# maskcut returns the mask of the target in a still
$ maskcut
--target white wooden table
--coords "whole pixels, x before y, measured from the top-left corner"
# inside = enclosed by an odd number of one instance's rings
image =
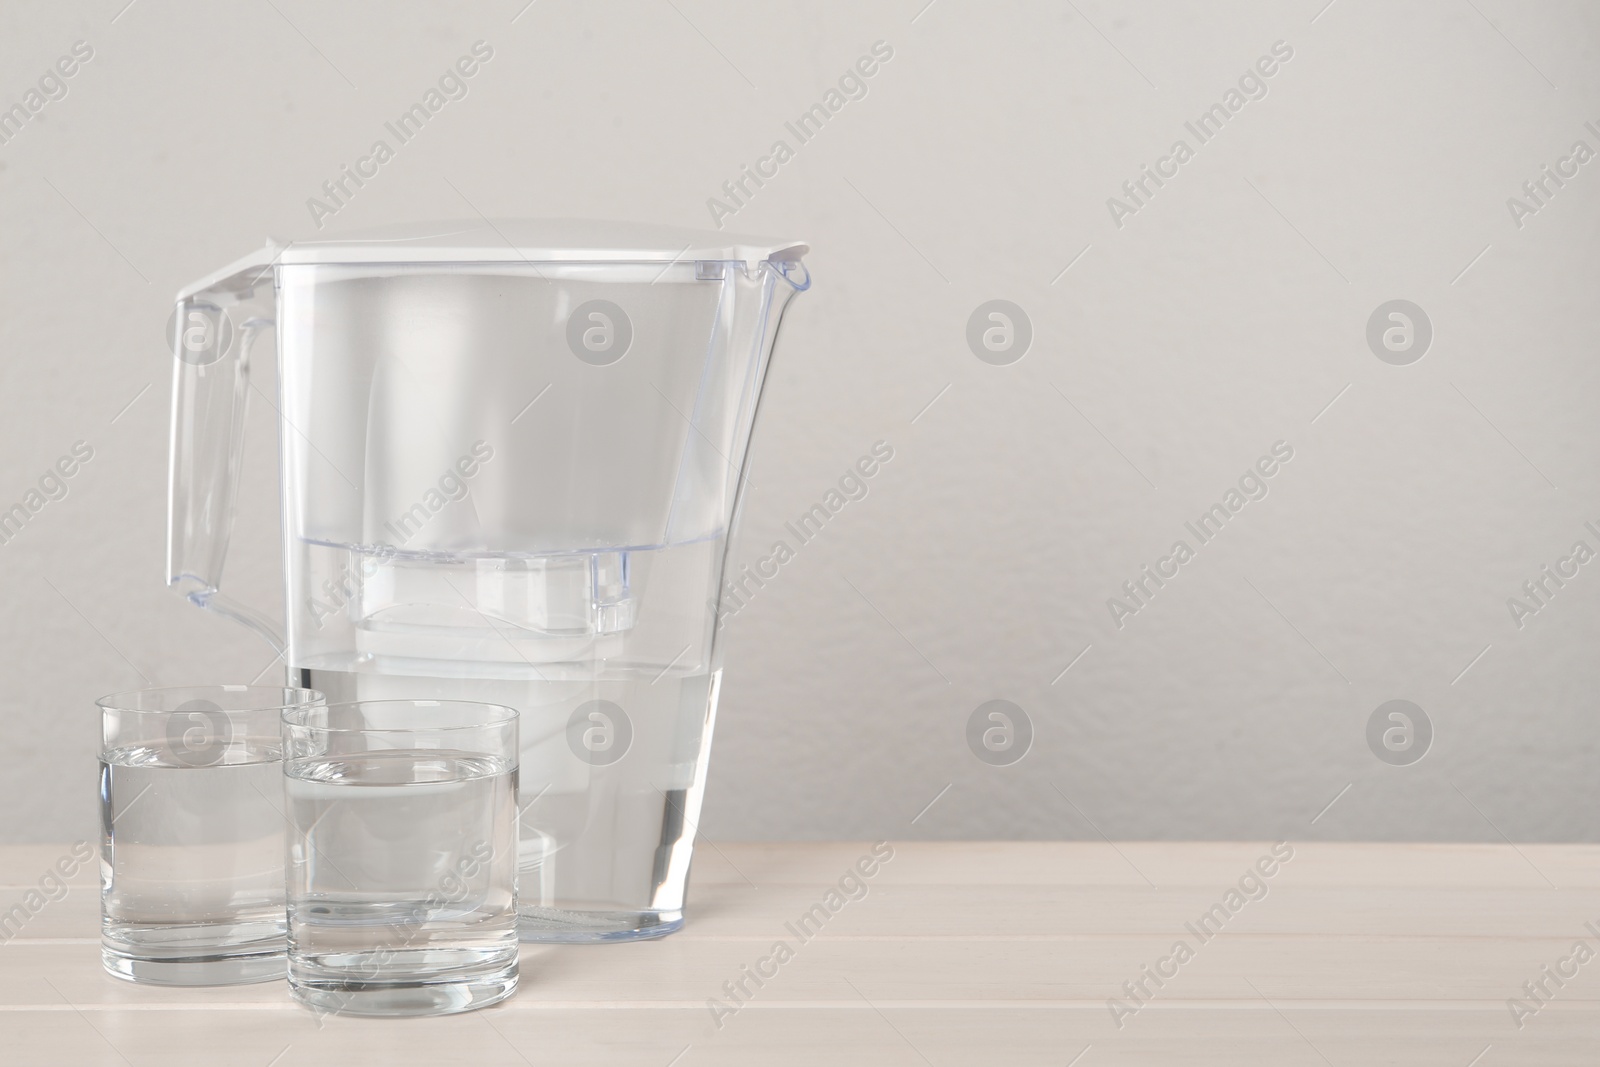
[[[98,967],[96,867],[85,864],[65,897],[43,903],[0,949],[0,1064],[283,1067],[348,1063],[415,1064],[833,1065],[1074,1064],[1437,1065],[1447,1067],[1600,1063],[1600,845],[1303,844],[1230,915],[1226,895],[1272,846],[1247,843],[897,843],[892,856],[804,942],[789,928],[827,893],[871,847],[867,844],[700,844],[686,930],[661,941],[617,946],[524,947],[520,992],[501,1006],[461,1016],[418,1020],[320,1019],[291,1003],[283,983],[217,989],[167,989],[134,986],[105,976]],[[0,916],[26,896],[68,846],[0,846]],[[736,1005],[723,984],[743,979],[752,996],[715,1022],[707,1000]],[[1142,979],[1150,995],[1141,1007],[1122,986]],[[1540,1007],[1523,986],[1541,980],[1551,994]],[[742,969],[759,965],[770,974],[758,989]],[[1529,1008],[1518,1027],[1507,1001],[1515,997]],[[1572,954],[1579,941],[1597,954],[1580,965]],[[1158,989],[1143,967],[1169,972]],[[1179,962],[1172,950],[1181,939],[1193,954]],[[782,940],[792,954],[778,963],[772,948]],[[1113,1021],[1112,997],[1129,1009]]]

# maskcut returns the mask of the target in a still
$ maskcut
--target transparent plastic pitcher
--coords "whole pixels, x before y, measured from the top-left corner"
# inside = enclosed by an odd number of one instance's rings
[[[446,224],[335,241],[273,245],[180,292],[171,330],[174,359],[168,582],[193,603],[251,625],[284,652],[291,684],[319,690],[330,701],[449,698],[513,706],[521,713],[519,929],[526,940],[585,941],[660,936],[681,926],[685,886],[707,768],[722,660],[716,621],[728,544],[739,510],[746,454],[779,321],[790,298],[810,285],[799,243],[617,224],[501,222]],[[287,632],[268,616],[219,593],[243,441],[244,410],[252,392],[278,412]],[[249,379],[268,333],[276,334],[279,390],[271,397]]]

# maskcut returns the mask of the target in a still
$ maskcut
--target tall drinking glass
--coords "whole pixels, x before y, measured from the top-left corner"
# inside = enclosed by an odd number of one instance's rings
[[[497,1002],[513,993],[518,981],[516,800],[518,763],[518,713],[507,707],[465,701],[396,699],[353,702],[287,711],[283,716],[284,774],[289,826],[287,885],[289,980],[295,998],[318,1011],[366,1015],[431,1015],[469,1010]]]
[[[284,849],[280,720],[285,711],[315,707],[322,696],[307,689],[238,685],[152,689],[108,695],[97,702],[101,711],[100,794],[102,817],[102,960],[107,971],[119,978],[166,985],[234,984],[281,978],[285,972]]]

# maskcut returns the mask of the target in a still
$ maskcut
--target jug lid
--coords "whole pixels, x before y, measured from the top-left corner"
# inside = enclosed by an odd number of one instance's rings
[[[741,261],[752,267],[766,260],[797,260],[810,250],[804,242],[651,224],[571,219],[482,219],[398,224],[339,235],[284,242],[269,239],[266,246],[179,291],[180,301],[239,273],[278,264],[387,264],[544,262],[635,263],[699,261]]]

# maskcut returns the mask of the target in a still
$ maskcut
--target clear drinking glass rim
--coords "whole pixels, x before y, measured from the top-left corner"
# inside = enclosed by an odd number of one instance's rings
[[[515,708],[491,702],[456,699],[376,698],[348,701],[330,702],[314,705],[300,705],[284,708],[280,717],[283,725],[329,734],[411,734],[484,729],[502,726],[517,721],[518,713]],[[371,705],[426,707],[464,706],[494,710],[503,714],[467,723],[450,723],[439,725],[392,727],[372,726],[340,727],[312,724],[296,719],[314,708],[325,711]]]
[[[98,698],[94,703],[102,710],[129,714],[167,716],[182,713],[176,707],[163,709],[141,708],[130,706],[131,700],[145,694],[192,692],[196,694],[235,694],[243,692],[276,692],[294,697],[258,707],[221,706],[218,710],[224,714],[248,714],[278,711],[282,713],[303,708],[323,705],[326,699],[320,691],[303,687],[248,684],[198,684],[194,685],[155,686],[117,692]]]

